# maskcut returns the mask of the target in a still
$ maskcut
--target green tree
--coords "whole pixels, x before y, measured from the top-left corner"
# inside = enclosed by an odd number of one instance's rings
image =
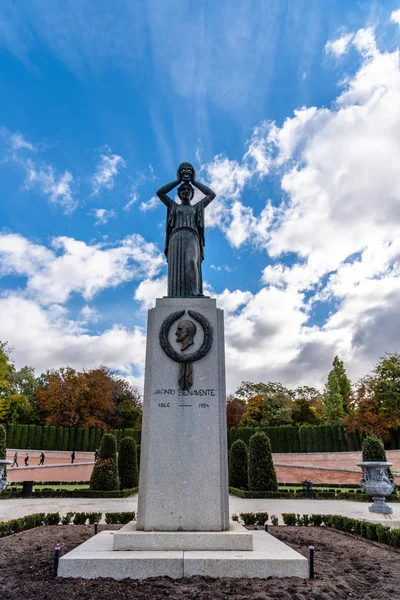
[[[246,490],[248,489],[248,450],[246,444],[240,439],[234,442],[230,450],[229,459],[229,485],[234,488]]]
[[[293,392],[290,391],[281,384],[272,382],[253,384],[249,382],[242,382],[242,384],[235,393],[235,397],[246,400],[246,410],[240,422],[240,427],[253,426],[273,426],[278,425],[291,424],[292,420],[291,416]]]
[[[120,479],[120,485],[121,489],[125,489],[136,488],[138,485],[138,475],[137,452],[137,448],[135,440],[131,437],[127,436],[122,438],[119,445],[118,460],[118,471]]]
[[[248,486],[251,491],[277,491],[277,481],[275,469],[273,463],[270,442],[265,433],[261,432],[256,432],[250,439],[249,448]]]
[[[308,386],[299,386],[293,391],[292,419],[295,424],[299,426],[304,425],[315,425],[322,422],[324,414],[322,394],[315,388]]]
[[[102,439],[99,451],[99,457],[94,466],[90,481],[90,488],[93,490],[110,491],[119,489],[120,482],[119,481],[117,459],[117,445],[115,437],[111,434],[105,434]]]
[[[27,395],[24,393],[28,391],[29,385],[24,385],[24,372],[27,379],[29,374],[33,372],[33,367],[25,367],[19,371],[16,371],[15,367],[10,358],[10,351],[6,343],[0,342],[0,422],[15,423],[19,422],[28,423],[32,421],[32,410]]]
[[[328,376],[328,380],[325,387],[324,394],[324,401],[326,416],[326,420],[328,424],[340,424],[343,420],[344,416],[343,399],[340,390],[338,379],[333,369]]]
[[[335,356],[332,364],[333,368],[332,370],[334,371],[338,381],[339,387],[339,392],[341,395],[343,402],[343,408],[345,414],[349,411],[349,400],[351,392],[351,382],[347,375],[344,365],[343,361],[338,358],[340,357]]]

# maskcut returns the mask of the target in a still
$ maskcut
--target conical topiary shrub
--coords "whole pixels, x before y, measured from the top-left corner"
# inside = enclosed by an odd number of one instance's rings
[[[248,489],[248,450],[244,441],[239,439],[233,442],[230,450],[229,461],[229,485],[234,488],[246,490]]]
[[[386,453],[383,445],[381,441],[376,436],[373,435],[366,437],[362,445],[362,460],[365,462],[371,461],[376,462],[387,462]]]
[[[6,459],[6,431],[5,427],[1,424],[0,425],[0,459]]]
[[[120,485],[119,481],[117,459],[117,445],[115,436],[111,434],[105,434],[102,439],[99,451],[99,456],[94,466],[90,482],[90,490],[107,491],[118,490]]]
[[[118,469],[120,480],[120,485],[121,489],[137,488],[138,483],[137,447],[135,440],[131,437],[127,436],[122,439],[119,445],[118,460]]]
[[[277,491],[278,486],[275,469],[273,464],[270,441],[264,432],[257,432],[250,438],[249,445],[249,456],[248,479],[249,490],[254,491]]]

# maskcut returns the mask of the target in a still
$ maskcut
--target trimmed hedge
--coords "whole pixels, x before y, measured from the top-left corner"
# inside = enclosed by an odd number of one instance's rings
[[[230,428],[227,437],[228,448],[230,449],[236,440],[242,440],[248,445],[251,436],[258,431],[264,432],[270,440],[272,452],[276,453],[303,452],[328,452],[361,451],[363,436],[357,432],[353,433],[346,432],[343,426],[323,424],[325,425],[295,427],[290,425],[270,427],[254,427]],[[51,426],[11,424],[7,426],[7,447],[18,449],[45,450],[94,451],[99,448],[103,436],[107,431],[102,429],[64,428],[55,428]],[[123,437],[133,437],[139,447],[141,442],[141,430],[129,428],[124,430],[116,428],[107,432],[116,436],[117,446]],[[400,430],[391,429],[389,440],[385,443],[386,449],[400,449]]]
[[[248,488],[248,452],[247,447],[243,440],[237,439],[232,446],[229,455],[229,485],[235,488],[247,490]]]
[[[231,428],[228,433],[228,445],[229,450],[236,439],[241,439],[248,445],[250,437],[258,431],[264,432],[270,440],[272,452],[276,453],[301,452],[326,452],[357,451],[361,450],[362,439],[358,433],[347,433],[343,426],[325,424],[314,426],[302,426],[298,428],[294,426],[288,425],[269,427],[261,427]],[[397,436],[395,431],[392,431],[390,439],[390,445],[391,449],[396,449],[400,448],[400,429]]]
[[[0,459],[6,459],[6,429],[1,423],[0,426]]]
[[[120,485],[122,489],[129,488],[133,488],[138,486],[138,475],[137,452],[137,448],[135,440],[131,437],[128,436],[121,439],[119,446],[118,459],[118,471],[120,479]]]
[[[119,489],[120,483],[118,474],[117,455],[117,444],[115,436],[111,434],[105,434],[102,439],[99,451],[99,456],[94,466],[90,481],[90,489],[98,491],[115,491]]]
[[[269,439],[264,432],[259,431],[250,438],[249,447],[248,480],[248,486],[250,491],[256,491],[265,490],[275,492],[278,488],[276,474],[272,459],[271,447]]]
[[[338,515],[331,515],[327,514],[297,515],[293,513],[282,513],[282,517],[285,525],[290,526],[319,526],[323,525],[349,534],[358,535],[369,540],[389,545],[393,547],[400,548],[400,529],[392,529],[386,526],[362,520],[355,519]]]
[[[105,520],[107,524],[126,524],[135,519],[135,512],[134,511],[130,512],[113,512],[105,513]]]

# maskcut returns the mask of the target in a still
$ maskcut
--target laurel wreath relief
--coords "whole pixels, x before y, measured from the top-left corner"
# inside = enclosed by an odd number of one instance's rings
[[[197,312],[188,310],[188,314],[201,325],[204,333],[204,337],[201,345],[196,351],[189,354],[179,354],[172,346],[168,338],[169,331],[173,323],[179,319],[185,314],[185,309],[171,314],[166,318],[162,324],[159,335],[160,345],[169,358],[176,362],[181,363],[179,377],[179,385],[181,389],[188,389],[192,384],[192,374],[191,363],[203,358],[209,351],[211,347],[213,339],[213,330],[209,322],[204,316]],[[187,368],[185,370],[182,363],[186,364]]]

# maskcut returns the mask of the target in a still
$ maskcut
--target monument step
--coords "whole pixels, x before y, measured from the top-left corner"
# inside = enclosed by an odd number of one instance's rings
[[[229,530],[216,532],[201,532],[197,531],[193,532],[182,532],[142,531],[137,530],[137,523],[132,521],[114,534],[114,538],[113,549],[117,551],[173,551],[177,550],[186,551],[251,551],[253,548],[253,535],[238,523],[231,521]]]
[[[61,558],[57,575],[64,578],[77,578],[92,579],[109,577],[117,580],[128,579],[144,579],[152,577],[167,576],[176,579],[198,575],[212,577],[246,578],[297,577],[304,579],[308,578],[308,563],[307,559],[277,539],[263,531],[252,531],[253,543],[253,551],[113,551],[113,539],[116,532],[104,531],[82,544]]]

